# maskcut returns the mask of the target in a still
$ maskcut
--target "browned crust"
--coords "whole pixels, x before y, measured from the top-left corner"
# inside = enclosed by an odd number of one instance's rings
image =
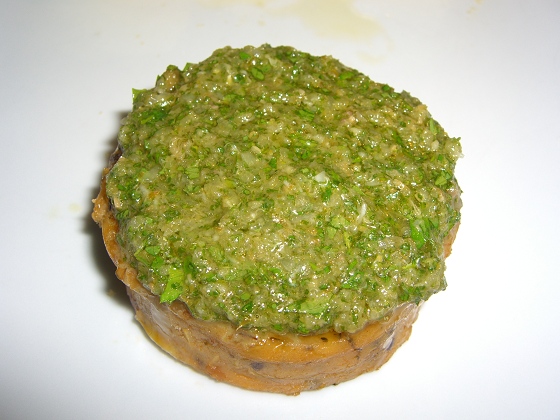
[[[137,280],[137,272],[125,261],[120,247],[116,239],[119,227],[111,211],[105,188],[106,168],[104,172],[100,193],[94,201],[93,219],[101,226],[106,248],[117,268],[116,275],[126,285],[128,294],[136,312],[136,317],[152,340],[172,356],[198,371],[218,380],[248,389],[296,395],[303,391],[317,389],[352,379],[366,372],[379,369],[410,336],[412,323],[416,320],[419,308],[416,304],[402,304],[383,322],[372,322],[356,333],[340,333],[330,332],[318,335],[304,336],[289,334],[256,333],[236,328],[231,323],[202,321],[193,317],[184,303],[177,301],[170,304],[162,303]],[[458,228],[457,224],[451,231],[444,244],[446,257],[450,252]]]

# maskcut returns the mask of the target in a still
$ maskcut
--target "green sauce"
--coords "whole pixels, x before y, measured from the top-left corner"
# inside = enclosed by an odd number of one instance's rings
[[[356,331],[372,320],[381,319],[402,302],[421,302],[445,287],[443,239],[459,220],[459,188],[452,172],[461,153],[459,139],[450,138],[416,98],[370,79],[330,57],[317,57],[286,47],[223,48],[199,64],[189,64],[182,70],[170,65],[151,90],[134,90],[134,109],[125,119],[118,138],[122,156],[107,176],[107,192],[120,227],[118,239],[128,260],[138,271],[138,279],[164,302],[183,300],[197,319],[230,321],[239,326],[305,334],[328,330]]]

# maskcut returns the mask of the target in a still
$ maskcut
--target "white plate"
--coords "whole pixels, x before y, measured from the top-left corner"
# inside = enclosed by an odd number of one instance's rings
[[[560,317],[558,272],[560,117],[560,3],[556,1],[428,0],[157,1],[58,1],[49,2],[5,1],[0,6],[0,65],[2,88],[0,99],[2,205],[0,222],[3,299],[0,308],[0,418],[7,419],[267,418],[484,419],[560,419]],[[148,88],[169,63],[181,66],[207,58],[216,47],[264,44],[289,45],[314,54],[330,54],[374,78],[419,97],[452,136],[462,137],[465,158],[458,163],[457,175],[464,192],[463,222],[447,268],[448,290],[433,297],[422,310],[411,338],[381,370],[337,386],[292,397],[250,392],[215,382],[176,362],[152,344],[133,318],[133,311],[103,247],[100,232],[89,216],[104,164],[115,145],[119,121],[131,106],[131,88]]]

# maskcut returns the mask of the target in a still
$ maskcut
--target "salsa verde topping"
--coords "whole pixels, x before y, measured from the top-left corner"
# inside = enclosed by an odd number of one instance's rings
[[[373,320],[379,320],[403,302],[420,303],[445,287],[443,239],[459,220],[459,188],[453,173],[462,149],[458,138],[450,138],[418,99],[380,83],[328,56],[318,57],[287,47],[222,48],[199,64],[187,64],[183,70],[170,65],[150,90],[133,90],[133,110],[123,121],[118,140],[122,155],[107,175],[107,192],[120,228],[118,239],[128,262],[138,270],[138,279],[163,302],[184,301],[197,319],[227,320],[241,327],[305,334],[329,330],[354,332]]]

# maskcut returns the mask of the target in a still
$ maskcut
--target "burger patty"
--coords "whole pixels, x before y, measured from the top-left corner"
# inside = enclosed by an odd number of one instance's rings
[[[104,175],[92,218],[102,227],[105,244],[136,310],[136,316],[152,339],[175,358],[217,379],[250,389],[293,394],[338,383],[380,367],[409,336],[421,303],[446,287],[444,259],[449,255],[459,225],[460,191],[452,171],[461,152],[458,139],[450,138],[417,99],[376,82],[328,57],[314,57],[288,47],[264,47],[224,48],[197,65],[189,64],[182,71],[172,65],[158,78],[155,89],[134,91],[134,109],[123,122],[118,146]]]

